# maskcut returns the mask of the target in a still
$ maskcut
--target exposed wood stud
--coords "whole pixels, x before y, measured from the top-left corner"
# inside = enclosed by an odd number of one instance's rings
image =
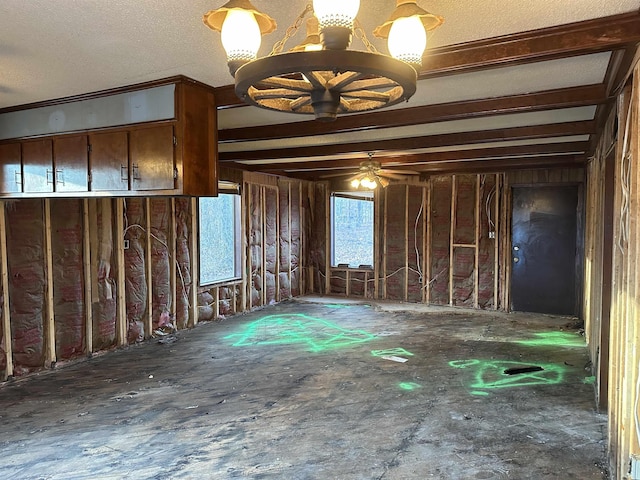
[[[2,341],[6,364],[5,371],[2,380],[12,377],[14,372],[12,348],[12,339],[10,319],[10,302],[9,283],[8,262],[6,233],[7,231],[6,226],[5,201],[0,201],[0,266],[2,274],[2,292],[3,296],[2,315]]]
[[[449,260],[449,305],[454,305],[454,290],[453,286],[454,276],[454,252],[455,244],[454,244],[456,225],[457,192],[457,182],[456,175],[452,175],[451,205],[450,216],[450,237]]]
[[[170,283],[171,307],[170,311],[171,319],[177,327],[177,310],[178,282],[181,284],[180,295],[183,295],[185,286],[182,283],[183,282],[182,277],[178,278],[177,267],[178,269],[177,254],[176,207],[175,197],[170,197],[170,204],[169,227],[168,243],[169,241],[169,253],[168,251],[170,270]]]
[[[407,244],[405,244],[405,251],[404,268],[405,276],[404,274],[403,297],[404,301],[408,301],[408,292],[409,270],[409,254],[410,246]],[[405,184],[404,188],[405,192],[405,209],[404,207],[405,215],[405,228],[404,237],[408,242],[409,236],[409,186]],[[417,232],[414,233],[417,235]]]
[[[426,223],[425,256],[425,262],[426,268],[424,271],[425,280],[424,291],[424,299],[425,303],[430,304],[431,300],[431,282],[432,270],[431,265],[432,225],[432,206],[431,204],[432,200],[433,180],[429,178],[428,186],[426,189],[427,200],[426,201]]]
[[[474,217],[475,229],[475,241],[474,264],[474,290],[473,294],[474,308],[479,308],[479,253],[481,229],[480,228],[480,221],[481,217],[480,214],[482,206],[481,187],[481,175],[476,175],[476,188]]]
[[[146,313],[144,320],[144,328],[145,338],[151,337],[153,330],[153,284],[152,261],[152,234],[151,211],[151,205],[150,198],[146,198],[144,203],[145,213],[145,225],[146,229],[145,236],[145,268],[147,293],[146,302]]]
[[[325,294],[331,294],[331,265],[332,261],[331,257],[332,245],[332,227],[331,222],[333,215],[331,192],[327,185],[323,189],[324,191],[324,197],[325,203],[328,213],[326,216],[325,225],[326,234],[325,236],[326,240],[325,251]]]
[[[384,192],[384,209],[383,232],[383,248],[384,248],[381,261],[383,266],[382,277],[382,293],[383,299],[387,299],[387,261],[388,255],[387,240],[388,218],[388,195],[386,189]]]
[[[501,239],[500,230],[501,224],[499,219],[500,213],[499,207],[501,187],[502,177],[500,174],[495,174],[495,186],[494,203],[493,207],[494,211],[493,218],[494,216],[494,229],[495,237],[493,241],[494,247],[494,272],[493,301],[493,309],[498,311],[500,302],[498,297],[499,293],[500,266],[500,260],[499,256],[500,252],[500,237]]]
[[[242,273],[241,290],[242,288],[241,298],[242,312],[247,311],[248,307],[247,303],[250,301],[250,292],[247,291],[248,287],[247,279],[250,279],[250,264],[248,258],[248,252],[249,244],[248,240],[250,233],[250,229],[248,225],[248,217],[250,197],[250,189],[249,184],[245,183],[243,185],[243,191],[245,195],[244,201],[241,202],[241,263]]]
[[[243,279],[243,284],[246,297],[246,301],[247,309],[250,310],[253,308],[253,298],[252,294],[253,276],[253,270],[251,248],[251,244],[250,240],[253,236],[253,234],[250,217],[253,208],[252,195],[252,190],[253,186],[249,183],[245,183],[245,189],[247,193],[246,198],[247,207],[246,208],[245,220],[246,230],[247,234],[243,240],[245,247],[244,249],[247,267]],[[216,299],[216,312],[217,310],[217,297]]]
[[[198,200],[194,197],[189,198],[190,212],[190,227],[191,232],[190,243],[190,258],[191,280],[191,288],[189,296],[189,326],[195,326],[198,322],[198,290],[200,282],[199,267],[199,223]]]
[[[45,349],[44,356],[45,354],[44,364],[47,368],[53,366],[56,361],[56,342],[54,302],[53,281],[53,265],[52,242],[52,233],[51,218],[50,199],[46,198],[44,201],[44,224],[45,230],[44,235],[44,239],[46,278],[44,328]]]
[[[86,198],[82,200],[83,212],[83,269],[84,289],[85,339],[84,337],[85,349],[85,353],[90,355],[93,351],[93,323],[92,300],[91,261],[90,221],[89,212],[89,199]],[[0,232],[4,232],[4,227],[0,225]]]
[[[266,241],[267,237],[266,232],[267,225],[266,224],[266,186],[260,186],[260,203],[261,225],[261,248],[262,252],[261,257],[261,301],[260,305],[262,306],[266,305],[267,276],[266,247]]]
[[[124,254],[124,198],[115,198],[116,208],[116,212],[115,219],[116,223],[115,234],[115,250],[117,277],[116,281],[117,303],[116,330],[116,341],[118,346],[126,346],[127,340],[126,286]]]

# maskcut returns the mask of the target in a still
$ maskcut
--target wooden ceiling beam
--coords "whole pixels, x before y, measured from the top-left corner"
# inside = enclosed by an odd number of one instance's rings
[[[357,152],[363,153],[389,150],[404,151],[418,149],[493,142],[580,135],[587,135],[595,133],[595,121],[585,121],[499,129],[480,131],[463,132],[417,137],[339,144],[306,147],[296,147],[266,150],[227,152],[219,152],[219,162],[250,160],[259,160],[336,155]]]
[[[276,128],[272,125],[219,130],[219,143],[300,137],[413,125],[481,117],[485,116],[529,112],[601,104],[607,101],[604,84],[590,85],[488,99],[462,101],[383,111],[373,113],[340,117],[333,122],[319,122],[312,120],[288,124],[286,128]]]
[[[427,50],[423,62],[423,68],[419,75],[421,79],[470,71],[560,58],[628,48],[640,42],[640,12],[633,12],[605,17],[482,40],[441,47]],[[215,89],[216,105],[220,108],[245,105],[235,94],[233,84]]]
[[[601,52],[620,49],[640,42],[640,12],[635,11],[628,13],[530,31],[428,50],[423,60],[423,69],[420,74],[420,78],[425,78],[496,67],[507,64],[512,65]]]
[[[526,145],[506,147],[494,147],[465,150],[455,150],[443,152],[433,152],[402,155],[391,155],[385,156],[385,152],[381,152],[373,158],[388,170],[396,167],[402,169],[416,169],[423,164],[437,162],[463,160],[477,160],[485,158],[496,158],[518,156],[525,156],[560,154],[574,154],[587,151],[590,142],[572,142],[537,145]],[[238,164],[241,168],[251,171],[260,171],[265,173],[303,171],[358,168],[361,162],[367,160],[367,156],[357,158],[311,161],[282,162],[263,164]]]

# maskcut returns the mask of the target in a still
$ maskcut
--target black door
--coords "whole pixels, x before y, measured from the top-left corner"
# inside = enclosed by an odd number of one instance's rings
[[[577,220],[578,186],[545,186],[541,187],[513,187],[512,245],[511,303],[513,310],[568,315],[576,314],[577,260]]]

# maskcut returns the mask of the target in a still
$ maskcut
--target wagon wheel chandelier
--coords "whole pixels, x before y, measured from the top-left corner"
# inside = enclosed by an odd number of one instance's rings
[[[369,111],[391,106],[407,100],[415,93],[417,80],[428,32],[443,24],[443,18],[428,12],[419,7],[414,0],[397,0],[397,6],[388,20],[374,30],[374,36],[388,40],[389,55],[379,54],[355,19],[360,5],[360,0],[313,0],[287,30],[283,39],[276,43],[268,57],[257,58],[262,36],[275,30],[277,24],[272,18],[256,9],[249,0],[230,0],[220,8],[205,13],[203,21],[210,29],[220,32],[230,72],[235,79],[235,91],[239,98],[248,104],[276,111],[314,115],[319,121],[332,121],[339,114]],[[308,13],[312,15],[307,21],[307,36],[301,44],[283,53],[285,42],[297,32]],[[361,39],[367,51],[347,50],[354,34]]]

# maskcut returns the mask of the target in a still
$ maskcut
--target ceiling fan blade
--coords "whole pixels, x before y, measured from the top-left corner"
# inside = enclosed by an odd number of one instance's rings
[[[392,169],[394,170],[386,169],[381,169],[376,172],[379,174],[385,175],[388,174],[392,174],[411,175],[419,175],[419,172],[408,170],[400,170]]]
[[[389,178],[397,180],[403,180],[407,177],[405,175],[401,175],[393,173],[385,173],[383,174],[381,173],[377,174],[381,177]]]
[[[347,171],[340,173],[335,173],[323,175],[322,175],[317,178],[331,178],[345,176],[352,176],[359,175],[359,173],[352,170],[348,171]]]

